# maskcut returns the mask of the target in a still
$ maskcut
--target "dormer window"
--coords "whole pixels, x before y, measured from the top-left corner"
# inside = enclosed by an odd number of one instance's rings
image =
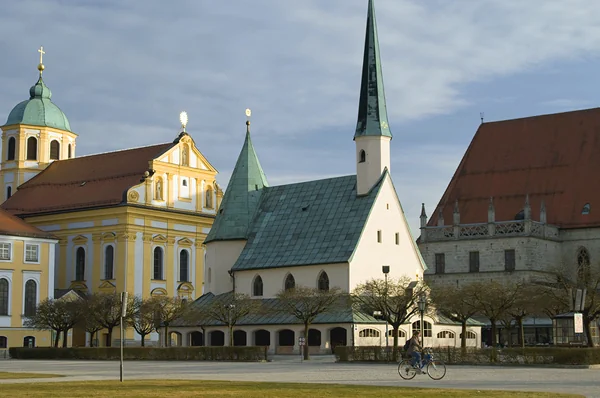
[[[583,206],[582,213],[584,215],[590,214],[591,207],[589,203],[587,203]]]
[[[364,163],[366,160],[366,152],[363,150],[361,150],[359,154],[359,163]]]

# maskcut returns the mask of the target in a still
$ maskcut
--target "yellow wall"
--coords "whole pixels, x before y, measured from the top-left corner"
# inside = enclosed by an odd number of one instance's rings
[[[0,260],[0,279],[6,279],[9,283],[9,315],[0,315],[0,335],[8,338],[8,347],[23,346],[23,337],[28,336],[36,336],[36,346],[50,345],[50,332],[35,331],[24,327],[24,285],[29,280],[34,280],[36,284],[36,304],[46,299],[49,295],[54,293],[54,283],[53,279],[54,267],[54,250],[56,241],[50,240],[17,237],[0,235],[0,243],[9,244],[11,249],[11,257],[9,261]],[[38,262],[25,262],[25,244],[38,246]]]

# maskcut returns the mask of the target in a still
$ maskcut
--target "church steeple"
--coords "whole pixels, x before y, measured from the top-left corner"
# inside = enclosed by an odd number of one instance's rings
[[[374,5],[374,0],[369,0],[362,72],[361,88],[359,102],[358,119],[354,138],[365,136],[381,136],[392,137],[389,127],[388,121],[381,64],[377,28]]]
[[[366,195],[378,181],[385,169],[390,169],[390,142],[392,138],[388,122],[381,64],[374,4],[374,0],[369,0],[362,72],[361,88],[359,100],[358,117],[354,138],[356,149],[357,173],[357,195]]]
[[[240,240],[247,239],[247,233],[262,193],[262,189],[268,186],[267,180],[253,146],[250,134],[250,120],[245,123],[247,127],[245,141],[231,176],[220,207],[212,227],[204,243],[221,240]],[[250,118],[250,113],[248,109],[246,115]]]

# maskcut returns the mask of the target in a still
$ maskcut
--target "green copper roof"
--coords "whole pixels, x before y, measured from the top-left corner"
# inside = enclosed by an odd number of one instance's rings
[[[374,0],[369,0],[362,75],[361,88],[359,101],[358,118],[356,130],[354,138],[365,136],[381,136],[392,137],[388,122],[381,64],[374,5]]]
[[[381,179],[367,195],[356,196],[356,175],[265,188],[245,246],[232,269],[236,270],[259,269],[314,264],[343,263],[349,261],[357,244],[371,209],[382,184],[383,179],[387,174],[383,173]]]
[[[51,127],[65,131],[71,131],[70,125],[68,120],[64,113],[51,101],[52,94],[50,90],[44,83],[41,76],[36,84],[30,88],[30,99],[17,104],[10,113],[5,125],[22,124]]]
[[[204,243],[219,240],[226,240],[247,239],[248,231],[260,199],[263,188],[268,186],[267,180],[254,149],[248,129],[244,144],[233,171],[218,212],[212,227]]]

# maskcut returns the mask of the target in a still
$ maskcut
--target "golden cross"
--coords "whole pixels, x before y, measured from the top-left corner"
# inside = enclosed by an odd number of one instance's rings
[[[38,51],[40,54],[40,64],[43,64],[43,54],[45,54],[44,50],[43,52],[43,47],[42,45]]]

